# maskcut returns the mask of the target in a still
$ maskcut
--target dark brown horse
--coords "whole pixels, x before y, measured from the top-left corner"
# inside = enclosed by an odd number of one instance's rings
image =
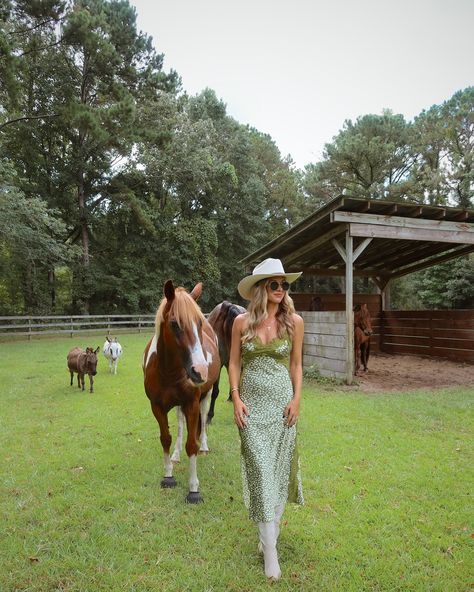
[[[70,386],[73,386],[73,380],[74,372],[77,372],[78,387],[85,391],[85,374],[89,374],[90,386],[90,392],[93,393],[93,378],[97,373],[97,354],[100,349],[98,346],[95,351],[92,347],[87,347],[85,351],[78,347],[74,347],[68,354],[67,359],[67,363],[71,378]]]
[[[370,313],[366,303],[355,305],[354,312],[354,342],[355,364],[355,375],[357,375],[361,364],[362,363],[365,372],[369,371],[367,366],[370,353],[370,340],[373,332],[371,322]]]
[[[240,306],[227,301],[223,301],[214,308],[208,316],[208,320],[215,332],[217,336],[219,347],[220,364],[221,364],[218,377],[212,388],[211,401],[207,418],[209,424],[214,416],[215,402],[219,393],[219,385],[221,369],[224,365],[228,371],[232,329],[235,318],[240,314],[245,313],[246,309]]]
[[[210,389],[218,375],[220,364],[216,336],[211,326],[205,318],[196,302],[202,291],[202,283],[197,284],[189,295],[184,288],[175,288],[169,279],[164,286],[164,297],[156,313],[155,335],[146,346],[143,361],[145,391],[150,401],[153,414],[159,423],[161,444],[163,448],[165,476],[161,482],[161,487],[176,487],[176,482],[173,476],[173,461],[179,458],[179,444],[176,445],[178,455],[170,456],[171,437],[167,415],[171,408],[176,407],[184,414],[187,427],[186,451],[190,461],[189,493],[185,500],[190,503],[197,503],[203,501],[199,491],[199,483],[197,475],[197,456],[199,449],[198,438],[201,438],[201,451],[208,451],[205,428],[206,424],[206,410]]]

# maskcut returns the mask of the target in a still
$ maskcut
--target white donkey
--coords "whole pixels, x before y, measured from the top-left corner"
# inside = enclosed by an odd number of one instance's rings
[[[122,353],[122,348],[116,337],[112,340],[108,337],[106,337],[106,340],[103,346],[103,352],[105,356],[109,361],[109,369],[112,374],[117,374],[117,370],[118,360]]]

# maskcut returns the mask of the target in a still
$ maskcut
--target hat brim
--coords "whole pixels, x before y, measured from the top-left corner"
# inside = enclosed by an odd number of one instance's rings
[[[274,277],[284,277],[288,283],[292,283],[302,275],[302,272],[295,272],[293,273],[281,273],[259,274],[251,275],[247,276],[240,281],[237,288],[239,293],[243,298],[247,300],[251,300],[252,296],[252,289],[254,285],[263,279]]]

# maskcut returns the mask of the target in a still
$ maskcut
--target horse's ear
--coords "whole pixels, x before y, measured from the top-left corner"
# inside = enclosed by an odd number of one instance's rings
[[[96,355],[100,350],[100,346],[98,346],[94,352]]]
[[[201,295],[203,286],[202,282],[199,282],[193,289],[190,294],[195,301],[197,301]]]
[[[167,300],[170,301],[174,299],[175,295],[175,289],[172,280],[167,280],[164,287],[164,294]]]
[[[108,341],[110,344],[110,340],[108,336],[106,336],[107,343]]]

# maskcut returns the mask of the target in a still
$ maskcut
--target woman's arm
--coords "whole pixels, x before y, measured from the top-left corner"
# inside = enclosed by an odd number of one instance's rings
[[[304,330],[304,323],[302,318],[298,315],[294,314],[294,330],[292,344],[292,350],[290,356],[290,366],[289,368],[291,380],[293,387],[293,396],[292,400],[285,409],[285,415],[287,418],[287,423],[288,427],[292,427],[298,419],[300,406],[302,382],[302,353]]]
[[[239,390],[241,369],[241,339],[242,331],[245,325],[246,319],[246,313],[236,317],[233,324],[231,340],[231,346],[229,358],[229,379],[232,399],[234,407],[234,415],[237,426],[241,429],[246,426],[246,416],[248,416],[248,409],[240,398]]]

